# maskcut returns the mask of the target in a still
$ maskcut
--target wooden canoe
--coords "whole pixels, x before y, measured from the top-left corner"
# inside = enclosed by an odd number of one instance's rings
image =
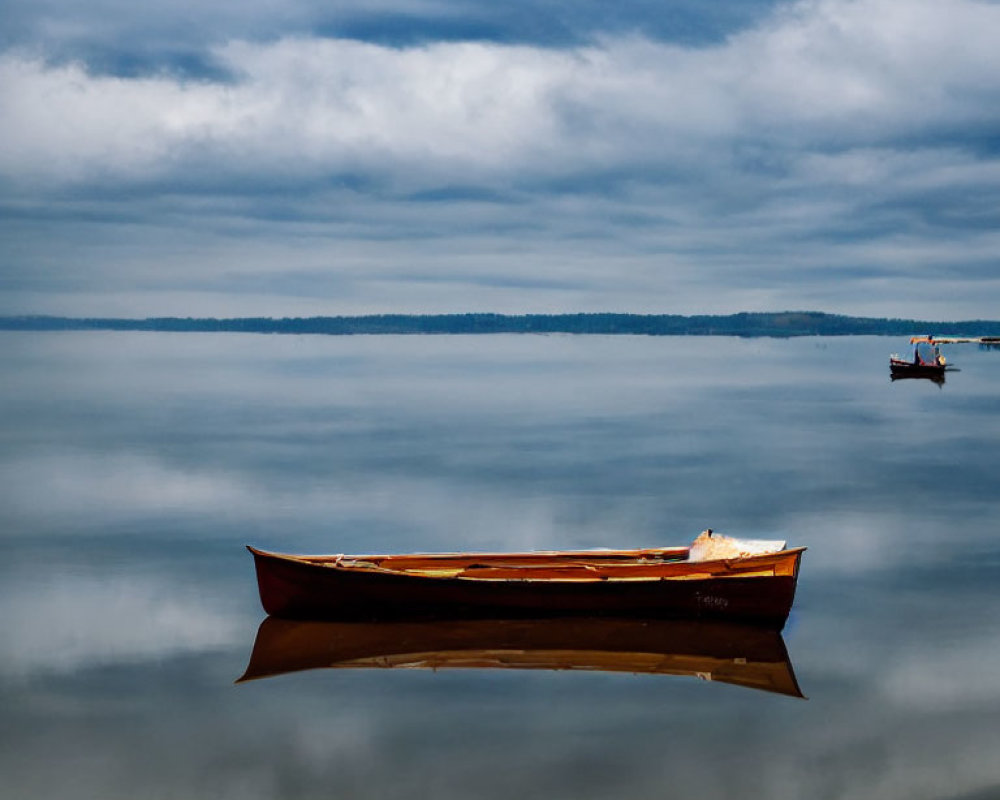
[[[408,668],[453,669],[484,668],[606,671],[690,676],[802,698],[781,634],[772,628],[707,621],[588,617],[519,619],[346,622],[288,620],[268,616],[259,628],[247,669],[239,682],[320,668]]]
[[[289,618],[342,619],[429,617],[486,617],[584,615],[721,618],[782,627],[793,602],[803,547],[745,556],[691,560],[689,547],[625,550],[567,551],[520,553],[468,553],[356,556],[310,556],[277,554],[248,547],[254,558],[261,601],[267,614]]]

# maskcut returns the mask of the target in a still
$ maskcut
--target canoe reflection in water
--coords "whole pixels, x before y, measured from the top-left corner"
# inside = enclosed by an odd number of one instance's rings
[[[802,698],[780,631],[772,628],[715,621],[589,617],[355,622],[283,619],[269,616],[260,626],[246,672],[237,682],[320,668],[497,668],[606,671],[690,676]]]

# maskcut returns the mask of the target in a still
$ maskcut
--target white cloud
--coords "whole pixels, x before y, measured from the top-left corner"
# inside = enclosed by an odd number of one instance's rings
[[[320,173],[369,172],[418,186],[460,180],[554,176],[637,165],[706,169],[678,161],[707,154],[708,145],[746,140],[793,147],[865,147],[894,137],[935,136],[938,128],[992,123],[998,95],[1000,6],[975,2],[824,1],[799,3],[756,28],[709,49],[686,49],[635,38],[610,39],[597,46],[566,51],[482,43],[441,43],[409,48],[391,48],[356,41],[290,38],[271,43],[232,42],[216,49],[215,59],[237,76],[234,83],[185,82],[168,76],[129,79],[89,74],[81,64],[53,65],[9,51],[0,63],[0,119],[5,120],[0,168],[8,177],[52,181],[165,178],[180,170],[306,178]]]
[[[132,79],[91,75],[79,64],[54,66],[8,54],[0,65],[0,81],[4,86],[0,115],[7,121],[0,167],[8,176],[59,182],[116,178],[122,180],[170,177],[174,170],[202,167],[234,175],[310,177],[316,169],[332,172],[383,171],[384,165],[403,163],[416,170],[429,161],[439,168],[449,162],[456,177],[462,169],[495,169],[512,159],[521,164],[532,140],[550,140],[551,114],[542,101],[554,64],[570,62],[569,57],[522,49],[470,44],[440,45],[422,49],[396,50],[350,41],[286,40],[268,45],[233,43],[220,50],[219,58],[240,77],[236,84],[182,83],[168,77]],[[188,174],[185,179],[200,182],[200,175]]]
[[[813,308],[842,313],[934,318],[994,317],[1000,159],[990,139],[1000,106],[1000,6],[991,3],[878,0],[809,0],[777,9],[757,26],[708,47],[683,47],[632,36],[564,49],[467,41],[396,47],[339,39],[289,37],[265,42],[231,38],[204,56],[232,76],[232,81],[188,80],[169,74],[120,77],[12,49],[0,56],[0,205],[0,262],[5,281],[0,313],[215,316],[411,312],[612,310],[680,313]],[[946,272],[949,280],[930,293],[922,283]]]

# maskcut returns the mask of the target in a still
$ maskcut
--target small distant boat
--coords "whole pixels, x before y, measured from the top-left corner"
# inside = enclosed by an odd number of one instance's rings
[[[350,556],[346,555],[311,556],[278,554],[248,547],[254,558],[261,602],[267,614],[289,618],[338,619],[404,618],[417,616],[452,617],[487,617],[585,615],[722,618],[783,627],[793,601],[803,547],[786,549],[784,542],[735,539],[703,531],[691,546],[626,550],[542,551],[519,553],[458,553]]]
[[[890,357],[890,370],[892,378],[904,378],[913,377],[937,379],[943,382],[947,366],[943,364],[910,362],[896,357]]]
[[[781,634],[775,629],[712,621],[647,619],[620,619],[601,617],[353,622],[288,620],[268,616],[258,630],[249,662],[241,682],[319,668],[523,669],[630,672],[628,673],[688,676],[802,698]]]
[[[918,378],[929,379],[939,384],[943,384],[945,379],[945,371],[955,369],[946,363],[946,359],[940,352],[940,343],[959,341],[952,338],[945,339],[937,338],[930,335],[911,336],[910,344],[914,346],[913,361],[902,359],[895,353],[890,356],[890,373],[893,380],[905,378]]]

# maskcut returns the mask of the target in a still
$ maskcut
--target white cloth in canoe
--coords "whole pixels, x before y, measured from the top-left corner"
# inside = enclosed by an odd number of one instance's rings
[[[690,561],[701,561],[739,558],[776,552],[784,550],[787,542],[779,540],[761,540],[739,539],[715,533],[710,530],[706,530],[699,534],[691,545],[688,557]]]

